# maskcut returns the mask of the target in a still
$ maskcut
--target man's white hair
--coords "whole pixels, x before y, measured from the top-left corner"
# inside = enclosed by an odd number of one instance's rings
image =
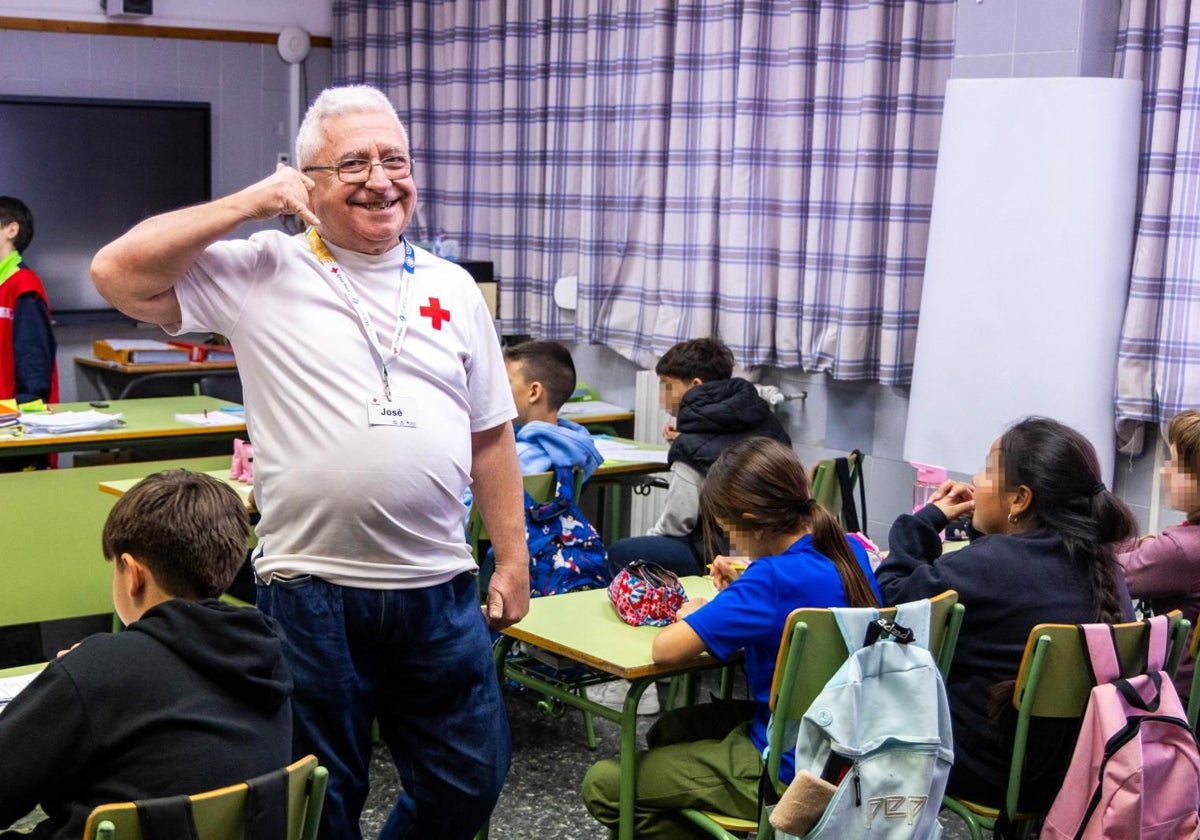
[[[352,85],[325,89],[310,106],[298,130],[296,140],[296,160],[298,169],[319,163],[316,159],[324,145],[323,123],[326,119],[352,113],[386,113],[396,118],[399,124],[399,118],[393,105],[383,93],[374,87],[363,85]],[[401,122],[400,126],[406,149],[409,144],[407,132]]]

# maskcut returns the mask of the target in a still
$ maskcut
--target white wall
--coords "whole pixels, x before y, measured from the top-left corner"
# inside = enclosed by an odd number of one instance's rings
[[[101,9],[99,0],[4,0],[0,5],[0,16],[87,22],[111,22],[134,23],[141,21],[153,25],[272,32],[278,32],[285,26],[298,26],[317,36],[331,35],[332,0],[214,0],[153,0],[154,15],[144,18],[108,18]]]

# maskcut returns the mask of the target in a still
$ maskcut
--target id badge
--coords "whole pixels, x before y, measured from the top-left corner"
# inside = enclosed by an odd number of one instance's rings
[[[417,428],[417,414],[415,408],[415,398],[407,397],[395,397],[390,401],[380,395],[369,399],[367,403],[368,415],[368,425],[373,426],[386,425],[413,428]]]

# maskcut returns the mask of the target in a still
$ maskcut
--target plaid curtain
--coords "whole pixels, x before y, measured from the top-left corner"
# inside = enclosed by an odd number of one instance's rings
[[[1121,9],[1115,75],[1144,82],[1136,234],[1130,289],[1119,352],[1116,409],[1118,432],[1123,449],[1138,451],[1141,447],[1142,422],[1164,423],[1181,410],[1200,406],[1200,191],[1200,23],[1189,0],[1124,0]]]
[[[411,132],[422,204],[416,238],[442,231],[460,240],[463,254],[496,262],[504,332],[607,344],[645,367],[678,340],[707,335],[721,336],[744,365],[766,364],[830,372],[834,377],[906,384],[911,373],[943,96],[953,54],[955,0],[858,0],[854,2],[673,0],[563,0],[551,3],[463,0],[339,1],[334,4],[334,75],[339,83],[366,82],[388,91]],[[551,299],[556,277],[579,277],[578,311],[561,311]]]

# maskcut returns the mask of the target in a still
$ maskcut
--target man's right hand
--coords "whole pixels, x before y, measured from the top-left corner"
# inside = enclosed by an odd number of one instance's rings
[[[288,215],[297,215],[308,225],[319,225],[320,221],[310,209],[310,192],[315,185],[312,179],[292,167],[278,164],[275,172],[260,181],[245,188],[235,195],[236,199],[242,206],[247,219],[266,220]]]

